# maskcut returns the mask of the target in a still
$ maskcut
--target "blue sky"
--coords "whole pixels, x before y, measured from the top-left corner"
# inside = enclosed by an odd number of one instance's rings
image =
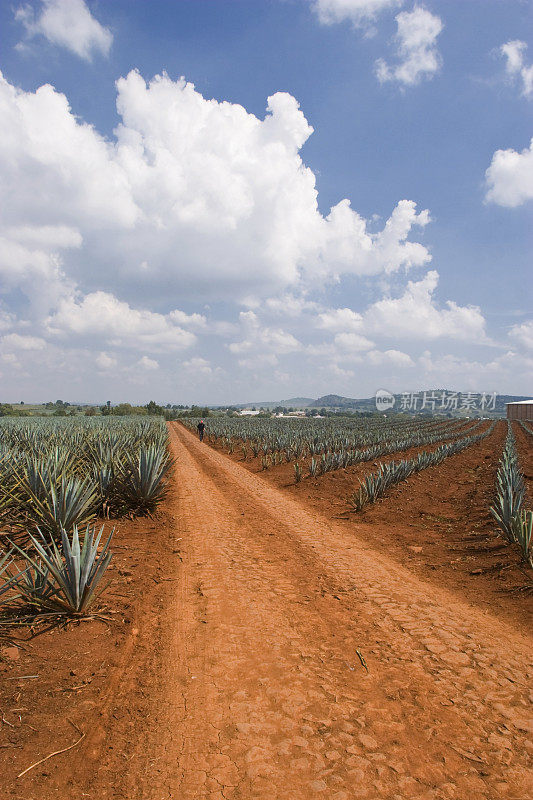
[[[533,52],[531,40],[532,4],[521,0],[464,0],[415,4],[396,0],[195,0],[167,2],[36,0],[0,5],[1,120],[7,134],[0,146],[0,181],[4,222],[0,228],[0,367],[3,401],[63,399],[97,401],[231,402],[334,393],[365,397],[379,388],[406,391],[445,386],[457,390],[533,393],[531,256]]]

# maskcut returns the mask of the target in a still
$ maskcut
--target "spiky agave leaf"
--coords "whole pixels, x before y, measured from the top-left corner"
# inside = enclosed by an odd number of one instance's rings
[[[170,457],[166,449],[154,444],[140,449],[137,457],[126,457],[123,472],[119,480],[119,492],[127,504],[141,511],[151,511],[165,496],[168,490],[166,479],[167,474],[174,462]]]
[[[83,479],[62,475],[57,488],[51,483],[47,483],[44,495],[35,493],[29,485],[24,486],[32,501],[29,511],[37,526],[53,534],[60,535],[62,529],[71,530],[74,525],[80,525],[88,524],[95,516],[95,509],[97,498],[97,493],[93,482],[89,478]]]
[[[39,536],[30,535],[30,539],[38,557],[33,556],[30,552],[15,545],[13,546],[22,558],[25,566],[10,582],[10,587],[19,592],[16,596],[21,602],[29,605],[38,612],[64,613],[77,615],[85,613],[95,595],[102,590],[101,580],[112,558],[112,553],[108,550],[115,529],[113,529],[98,556],[98,548],[104,529],[103,525],[95,539],[95,528],[87,526],[81,548],[78,527],[74,526],[71,542],[66,532],[62,529],[62,545],[61,550],[53,539],[49,543],[39,530]]]
[[[533,553],[531,548],[533,537],[533,511],[529,510],[517,514],[512,521],[511,526],[511,530],[514,540],[519,544],[521,551],[523,560],[533,567]]]

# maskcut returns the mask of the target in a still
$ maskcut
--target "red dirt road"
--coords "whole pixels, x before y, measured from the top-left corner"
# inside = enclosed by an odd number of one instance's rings
[[[334,521],[321,517],[176,425],[171,427],[172,446],[177,457],[175,491],[170,507],[182,561],[175,567],[169,558],[168,580],[161,585],[158,629],[140,615],[119,671],[111,681],[100,723],[72,755],[70,791],[39,792],[39,798],[93,797],[132,800],[310,800],[395,799],[456,800],[522,800],[532,792],[530,760],[531,641],[516,629],[427,583],[357,538],[357,524],[350,535]],[[20,796],[33,798],[31,782]]]

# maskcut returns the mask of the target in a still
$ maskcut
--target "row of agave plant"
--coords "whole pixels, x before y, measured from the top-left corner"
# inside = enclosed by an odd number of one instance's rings
[[[486,431],[465,437],[456,441],[442,444],[433,451],[422,451],[414,458],[380,464],[377,471],[365,476],[357,490],[348,498],[348,503],[353,510],[358,512],[381,497],[393,486],[405,480],[415,473],[439,464],[449,457],[456,454],[480,441],[491,434],[495,426],[494,422]]]
[[[533,534],[533,512],[523,508],[526,497],[526,489],[524,477],[520,467],[512,425],[508,420],[508,431],[496,477],[496,493],[490,511],[506,541],[512,544],[516,543],[520,548],[522,559],[533,568],[532,538]]]
[[[116,419],[88,420],[12,420],[0,422],[0,606],[18,611],[25,610],[29,615],[66,613],[82,615],[103,585],[102,579],[111,559],[110,546],[113,530],[99,549],[105,528],[98,532],[95,523],[98,516],[137,515],[151,513],[166,494],[168,474],[172,463],[168,450],[167,428],[161,420]]]
[[[301,474],[300,459],[311,457],[310,474],[314,475],[341,468],[367,460],[372,460],[382,455],[461,436],[472,421],[434,419],[413,421],[399,418],[388,419],[378,418],[353,420],[340,418],[332,420],[292,419],[262,420],[253,418],[249,419],[225,420],[210,419],[208,425],[208,440],[214,443],[218,441],[232,454],[239,445],[245,460],[249,456],[260,457],[263,469],[285,462],[296,461],[295,472],[297,476]],[[193,429],[197,420],[188,420],[184,423]]]
[[[335,453],[324,453],[319,461],[312,458],[309,464],[309,475],[313,477],[332,471],[362,463],[375,460],[385,455],[397,452],[401,452],[422,445],[428,445],[459,437],[465,433],[465,429],[461,426],[424,435],[422,434],[400,439],[394,439],[382,444],[377,444],[363,450],[346,450]],[[479,422],[467,429],[470,435],[483,422]],[[300,474],[299,464],[295,464],[295,471],[297,482]]]

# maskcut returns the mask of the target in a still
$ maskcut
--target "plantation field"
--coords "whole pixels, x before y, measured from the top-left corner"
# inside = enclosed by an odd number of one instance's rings
[[[210,445],[320,514],[341,521],[376,548],[394,558],[424,578],[454,590],[471,601],[511,620],[521,619],[527,628],[532,607],[530,602],[516,604],[514,593],[533,583],[533,573],[523,562],[517,544],[505,542],[490,512],[490,506],[494,502],[496,474],[507,432],[507,422],[460,420],[450,426],[448,422],[411,423],[413,441],[418,435],[424,443],[430,433],[437,440],[396,450],[393,438],[376,447],[371,460],[358,460],[352,465],[329,469],[321,476],[322,454],[317,456],[304,449],[299,458],[302,477],[298,483],[295,477],[295,454],[288,463],[284,451],[281,457],[271,451],[267,466],[262,451],[255,457],[249,442],[248,429],[253,430],[248,420],[242,427],[247,442],[245,458],[238,422],[229,430],[216,419],[214,426],[209,420],[207,439]],[[356,513],[349,500],[366,477],[377,472],[379,464],[418,459],[421,452],[433,453],[443,444],[480,435],[485,436],[460,452],[392,487],[382,499]],[[525,506],[530,509],[533,495],[533,438],[517,423],[512,423],[527,491]],[[353,422],[314,421],[318,427],[353,428]],[[318,464],[316,476],[309,474],[310,460],[314,457]],[[313,424],[305,422],[308,432],[301,436],[313,441]],[[383,437],[385,426],[381,422],[376,425],[376,434]],[[301,421],[287,421],[291,430],[298,430]],[[403,446],[402,422],[398,440]]]
[[[408,797],[447,800],[469,796],[490,800],[529,796],[528,685],[532,676],[530,631],[532,574],[516,541],[507,541],[490,509],[495,503],[497,470],[510,433],[507,423],[487,420],[368,421],[342,420],[209,420],[204,443],[181,423],[170,423],[168,494],[148,516],[133,517],[130,504],[99,504],[99,522],[116,526],[108,575],[112,578],[91,620],[33,635],[26,626],[0,644],[0,707],[3,717],[0,765],[7,800],[21,797],[178,798],[276,798],[288,800]],[[393,462],[405,472],[357,510],[350,499],[367,478]],[[512,426],[517,465],[524,482],[523,508],[531,508],[531,436],[519,426]],[[34,762],[64,748],[64,752],[20,775]]]

